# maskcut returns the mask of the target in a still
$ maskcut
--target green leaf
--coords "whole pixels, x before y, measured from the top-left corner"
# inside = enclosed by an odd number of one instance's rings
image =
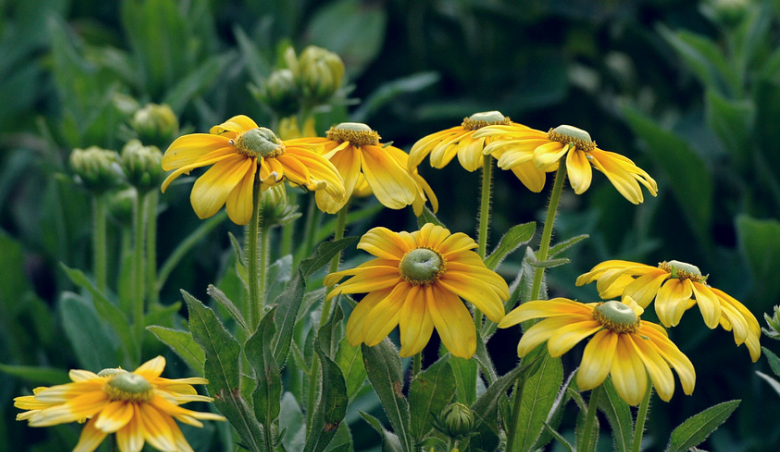
[[[334,362],[323,352],[323,348],[330,347],[321,338],[319,346],[315,346],[316,358],[320,363],[320,393],[312,419],[312,424],[309,429],[309,435],[305,445],[304,452],[317,452],[325,450],[328,445],[336,434],[338,429],[346,414],[348,399],[345,380],[338,365]]]
[[[421,228],[428,223],[447,228],[446,227],[427,206],[424,206],[422,214],[418,218],[417,216],[418,227]]]
[[[574,446],[570,443],[559,433],[555,429],[545,422],[544,426],[546,431],[550,434],[569,452],[576,452]]]
[[[360,414],[365,421],[379,433],[382,438],[382,452],[405,452],[397,435],[385,429],[381,422],[376,418],[365,412],[359,411]]]
[[[351,402],[362,388],[367,376],[363,360],[362,352],[360,346],[351,346],[347,338],[343,337],[340,343],[336,357],[336,361],[343,373],[346,384],[348,396]]]
[[[78,358],[79,363],[82,368],[91,370],[96,372],[106,368],[115,368],[123,362],[117,360],[116,351],[118,347],[117,338],[104,323],[91,302],[71,292],[63,292],[60,301],[60,307],[62,318],[63,328]]]
[[[738,406],[741,400],[734,400],[732,401],[724,402],[709,408],[694,416],[685,421],[672,432],[669,444],[666,450],[668,452],[684,452],[700,444],[725,421]]]
[[[411,421],[411,433],[415,443],[421,442],[427,433],[433,428],[432,421],[434,415],[439,415],[450,402],[455,394],[456,386],[455,378],[449,363],[450,354],[446,354],[426,369],[418,374],[411,383],[409,393],[409,398]]]
[[[457,383],[457,396],[459,402],[470,406],[477,400],[476,387],[476,381],[478,377],[478,363],[472,359],[461,358],[453,356],[449,361]]]
[[[544,425],[556,399],[557,394],[563,380],[563,368],[559,358],[552,358],[545,352],[539,370],[534,374],[527,378],[523,389],[520,410],[516,415],[517,433],[514,444],[520,451],[530,451],[544,428]]]
[[[23,379],[32,383],[50,386],[68,383],[71,381],[67,372],[60,369],[43,367],[23,366],[16,365],[0,364],[0,371],[7,374]]]
[[[585,438],[586,432],[588,411],[590,406],[586,408],[581,410],[577,413],[575,430],[576,446],[577,451],[595,452],[601,429],[598,417],[594,417],[592,430],[587,438]]]
[[[138,354],[137,339],[134,335],[130,324],[126,316],[118,307],[108,300],[104,294],[98,290],[90,280],[79,269],[71,269],[61,262],[61,266],[65,271],[70,280],[75,284],[85,289],[92,295],[92,299],[95,308],[100,315],[108,324],[114,332],[119,338],[125,354],[123,357],[131,362],[137,362],[141,360]]]
[[[755,104],[749,100],[729,100],[709,88],[706,92],[706,119],[708,127],[717,135],[726,150],[737,167],[744,170],[745,166],[751,163],[752,147],[751,133],[756,114]]]
[[[276,318],[276,328],[278,333],[273,340],[273,352],[279,367],[283,367],[289,355],[290,345],[294,334],[296,319],[305,291],[305,278],[299,269],[295,277],[290,283],[285,291],[280,294],[273,303],[278,307]]]
[[[536,228],[536,222],[531,222],[514,226],[507,231],[491,254],[485,260],[485,266],[494,271],[507,255],[513,252],[522,245],[526,244],[533,238]]]
[[[251,332],[241,312],[238,308],[220,289],[210,284],[207,288],[207,294],[219,303],[223,308],[229,312],[231,316],[247,335]]]
[[[559,258],[557,259],[549,259],[544,261],[530,260],[528,262],[529,265],[536,268],[542,268],[546,269],[553,268],[568,264],[572,261],[567,258]]]
[[[570,399],[569,390],[573,379],[576,373],[576,370],[569,375],[569,376],[563,384],[561,389],[558,394],[545,423],[545,428],[533,446],[533,451],[543,447],[556,437],[551,431],[555,431],[560,425],[563,419],[564,409]]]
[[[272,341],[275,335],[274,316],[276,312],[276,306],[266,313],[259,325],[257,331],[245,342],[244,353],[248,362],[253,369],[257,385],[253,393],[254,411],[258,421],[264,426],[265,435],[272,435],[270,427],[279,416],[282,391],[281,375],[271,348]]]
[[[626,452],[630,450],[633,440],[633,432],[634,428],[632,414],[629,406],[618,394],[612,382],[611,378],[607,378],[604,382],[598,394],[599,396],[598,405],[605,415],[611,427],[611,431],[616,452]]]
[[[212,310],[186,292],[181,291],[188,307],[190,329],[195,340],[203,349],[205,353],[204,375],[209,380],[208,389],[214,400],[215,407],[224,415],[239,434],[242,445],[252,452],[261,451],[263,442],[262,430],[253,412],[241,395],[240,379],[241,375],[240,346],[236,339],[228,332]]]
[[[573,246],[577,244],[583,240],[589,238],[589,234],[582,234],[566,240],[562,242],[558,243],[550,248],[548,252],[548,257],[551,258],[567,250]]]
[[[780,376],[780,358],[770,350],[765,347],[761,347],[771,368],[775,375]]]
[[[269,267],[267,277],[268,283],[266,289],[266,296],[268,300],[275,300],[287,287],[293,276],[298,273],[293,271],[292,263],[293,263],[292,255],[289,254],[278,259],[272,264]]]
[[[213,56],[205,61],[197,68],[170,88],[166,94],[162,103],[170,105],[174,112],[181,114],[193,97],[203,93],[214,85],[215,81],[220,75],[230,64],[236,60],[236,54],[232,52],[226,54]]]
[[[769,300],[762,310],[769,310],[773,300],[780,296],[780,278],[775,277],[780,271],[780,223],[776,220],[758,220],[745,215],[739,215],[736,220],[736,230],[740,249],[747,260],[756,289],[756,299]]]
[[[145,328],[153,334],[162,342],[167,345],[181,358],[185,361],[192,370],[199,374],[203,373],[205,358],[204,350],[196,343],[190,332],[152,325]]]
[[[285,392],[282,396],[279,419],[279,431],[283,433],[281,439],[284,450],[289,451],[297,451],[303,449],[306,434],[305,417],[294,395],[290,392]]]
[[[397,351],[388,338],[377,345],[370,347],[362,344],[362,351],[369,380],[378,396],[393,429],[399,440],[404,451],[409,452],[414,451],[414,443],[411,436],[409,403],[402,393],[403,387],[403,375],[401,369],[400,358]]]
[[[342,323],[343,323],[344,315],[342,308],[337,304],[333,313],[329,321],[319,330],[318,339],[323,352],[330,358],[335,359],[340,341],[344,337]]]
[[[305,279],[330,262],[332,258],[353,243],[359,237],[346,237],[341,239],[333,241],[323,242],[316,248],[313,256],[302,261],[299,267],[302,277]]]
[[[696,235],[704,240],[710,236],[710,228],[712,217],[714,189],[712,179],[702,158],[693,151],[687,142],[672,132],[662,129],[659,125],[636,110],[629,107],[624,107],[623,112],[633,132],[641,138],[646,144],[648,149],[665,175],[677,200],[686,216],[689,225]]]
[[[780,382],[770,376],[763,373],[759,371],[756,371],[756,374],[767,382],[778,395],[780,395]]]
[[[390,101],[401,95],[421,91],[430,86],[436,83],[440,80],[440,75],[436,72],[421,72],[384,83],[371,93],[356,111],[351,116],[351,120],[357,122],[367,122],[368,119]]]

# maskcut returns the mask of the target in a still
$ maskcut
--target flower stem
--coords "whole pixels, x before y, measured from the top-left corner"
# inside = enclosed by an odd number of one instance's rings
[[[145,228],[143,202],[144,198],[143,193],[138,192],[134,202],[134,231],[133,254],[133,286],[132,290],[133,296],[133,304],[134,313],[133,317],[136,339],[138,343],[139,354],[140,353],[144,328],[144,320],[143,318],[145,310],[144,301],[144,266],[145,262],[144,257],[144,244]]]
[[[422,366],[422,352],[419,352],[413,356],[413,372],[412,377],[413,379],[417,377],[417,375],[421,372]]]
[[[487,254],[487,245],[489,226],[491,201],[492,195],[492,168],[493,158],[490,154],[483,157],[481,196],[481,201],[479,219],[478,242],[478,251],[480,258],[484,261]],[[483,315],[481,311],[475,309],[475,315],[474,319],[476,328],[481,331],[483,320]]]
[[[259,313],[262,315],[264,309],[267,281],[267,277],[270,252],[270,243],[271,227],[264,224],[260,225],[258,275],[259,294],[260,302]]]
[[[157,210],[159,196],[157,190],[151,190],[145,195],[146,209],[146,232],[147,236],[146,241],[146,273],[147,295],[150,303],[157,303],[159,300],[159,294],[157,290],[157,256],[156,252]]]
[[[547,260],[553,229],[554,222],[556,215],[566,175],[566,170],[565,159],[562,159],[559,164],[549,203],[543,231],[538,251],[536,257],[538,262],[543,262]],[[534,271],[534,276],[530,299],[525,301],[538,300],[540,296],[541,286],[544,274],[544,268],[538,266]]]
[[[260,320],[262,305],[260,287],[258,275],[258,241],[260,229],[260,212],[261,184],[260,179],[256,177],[253,190],[253,211],[252,216],[246,230],[246,234],[245,238],[248,274],[248,300],[247,313],[246,317],[252,332],[256,330]]]
[[[106,208],[107,202],[105,194],[95,194],[93,198],[93,272],[96,282],[97,287],[100,292],[105,293],[107,284],[107,275],[106,266],[107,262],[106,243]]]
[[[337,213],[337,220],[335,228],[334,241],[342,239],[344,235],[346,224],[348,205],[346,205]],[[332,303],[335,297],[333,297],[324,302],[319,324],[319,328],[325,325],[329,319]],[[329,269],[329,274],[338,271],[340,261],[342,253],[340,251],[332,258]],[[326,290],[326,295],[332,291],[334,286],[329,286]]]
[[[649,408],[649,404],[652,392],[652,385],[648,383],[648,387],[645,395],[639,406],[637,413],[633,441],[631,451],[634,452],[640,452],[642,440],[643,438],[644,428]]]
[[[592,438],[594,433],[594,429],[597,425],[597,418],[596,416],[598,408],[598,401],[602,388],[601,384],[591,391],[585,422],[583,429],[583,435],[578,445],[582,446],[582,452],[587,452],[595,450],[595,441],[592,448],[589,443],[593,442]]]

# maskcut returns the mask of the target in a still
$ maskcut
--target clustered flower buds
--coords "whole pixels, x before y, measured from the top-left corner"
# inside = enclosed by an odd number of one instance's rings
[[[300,105],[299,93],[296,84],[293,72],[289,69],[284,68],[273,71],[265,82],[262,100],[270,107],[281,116],[288,116],[297,112]]]
[[[122,166],[129,182],[140,191],[146,191],[158,187],[165,173],[161,167],[162,153],[156,146],[144,146],[138,139],[132,139],[123,147],[121,156]]]
[[[326,101],[337,92],[341,85],[345,69],[342,60],[337,54],[316,46],[308,46],[297,59],[294,50],[289,47],[285,55],[285,60],[305,101],[317,104]]]
[[[96,146],[92,146],[86,149],[74,149],[70,156],[70,166],[76,176],[77,181],[89,190],[97,194],[102,193],[120,184],[123,180],[123,173],[119,155],[116,151],[104,149]]]
[[[130,122],[131,126],[143,143],[155,145],[159,147],[167,147],[178,134],[179,125],[177,117],[169,105],[159,105],[151,103],[135,112]]]

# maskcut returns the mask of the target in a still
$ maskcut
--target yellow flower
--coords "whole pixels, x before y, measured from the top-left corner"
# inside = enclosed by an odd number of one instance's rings
[[[411,356],[423,350],[435,327],[443,343],[454,356],[470,358],[476,350],[476,330],[471,314],[460,298],[472,304],[494,322],[500,321],[504,314],[503,302],[509,298],[508,286],[500,276],[487,268],[473,249],[478,247],[474,240],[462,233],[451,234],[446,228],[428,223],[418,231],[396,233],[381,227],[372,229],[363,236],[357,247],[378,257],[355,268],[330,274],[325,279],[324,284],[333,285],[346,276],[352,277],[327,294],[329,299],[338,294],[368,293],[354,309],[348,321],[346,332],[349,342],[354,346],[362,342],[371,347],[378,344],[400,323],[401,357]]]
[[[305,147],[319,153],[333,164],[343,178],[346,195],[343,199],[336,198],[327,193],[317,192],[316,201],[319,208],[327,213],[337,213],[353,194],[362,174],[376,197],[384,206],[393,209],[401,209],[415,202],[421,195],[422,190],[427,193],[430,189],[426,183],[424,187],[418,186],[418,181],[408,170],[403,156],[409,157],[403,151],[388,144],[379,143],[380,136],[366,125],[359,123],[343,123],[330,129],[327,133],[327,138],[303,138],[289,141],[285,144]]]
[[[196,214],[202,219],[215,215],[226,203],[229,217],[234,223],[244,225],[250,221],[253,209],[253,186],[259,170],[260,181],[267,186],[279,183],[286,179],[292,183],[310,188],[323,189],[336,199],[344,199],[343,182],[332,164],[313,152],[281,141],[269,129],[258,127],[253,120],[245,116],[236,116],[222,124],[212,127],[209,134],[198,133],[181,136],[174,141],[163,156],[162,165],[165,170],[174,170],[161,185],[163,193],[174,179],[197,168],[212,165],[194,184],[191,194],[191,202]]]
[[[757,320],[749,310],[737,300],[720,290],[706,284],[707,276],[703,276],[699,268],[693,265],[673,260],[660,263],[655,267],[627,261],[611,260],[597,265],[589,272],[579,276],[576,282],[578,286],[597,281],[597,288],[602,298],[607,299],[625,296],[630,297],[645,309],[655,298],[655,310],[662,324],[668,327],[677,325],[686,310],[697,304],[706,325],[712,329],[720,325],[728,331],[733,331],[736,344],[746,343],[753,361],[757,361],[761,353],[759,341],[761,333],[760,326]]]
[[[532,319],[545,318],[525,331],[518,345],[518,355],[522,357],[546,341],[550,356],[558,357],[567,352],[583,339],[593,335],[586,346],[577,375],[577,386],[584,391],[599,386],[610,374],[619,396],[630,405],[638,405],[646,392],[648,375],[660,398],[668,402],[673,394],[675,385],[671,367],[678,373],[685,394],[690,395],[693,391],[695,383],[695,371],[691,362],[670,340],[666,332],[661,326],[640,319],[643,309],[628,298],[624,303],[613,301],[585,304],[563,298],[526,302],[506,315],[499,325],[501,329]]]
[[[621,155],[599,149],[586,131],[564,124],[546,133],[519,124],[486,126],[474,134],[473,138],[490,137],[501,137],[485,147],[484,154],[492,154],[498,152],[498,166],[503,169],[511,169],[532,161],[536,168],[542,171],[551,171],[556,169],[561,159],[566,155],[566,170],[570,183],[576,194],[582,194],[589,188],[592,178],[592,167],[604,173],[619,192],[632,203],[639,204],[644,200],[640,184],[644,185],[654,197],[657,193],[657,183],[645,171],[635,165],[633,161]]]
[[[456,155],[463,168],[471,172],[483,167],[483,152],[486,145],[499,139],[495,136],[487,137],[475,137],[474,132],[485,127],[498,125],[507,126],[519,126],[497,111],[476,113],[463,120],[462,124],[427,136],[417,141],[413,146],[409,155],[409,169],[416,168],[429,153],[431,166],[440,169],[447,165]],[[536,168],[532,162],[528,161],[511,168],[520,181],[532,191],[538,193],[543,189],[545,182],[545,172]],[[499,158],[502,152],[496,151],[494,157]]]
[[[198,427],[204,426],[198,419],[225,421],[224,417],[217,414],[198,412],[182,408],[178,405],[195,401],[209,402],[214,399],[197,394],[191,384],[206,384],[207,380],[202,378],[167,379],[160,377],[165,366],[165,359],[159,356],[142,365],[132,373],[121,369],[106,369],[97,374],[84,370],[70,370],[71,383],[45,388],[37,388],[32,396],[16,397],[15,407],[31,411],[18,414],[17,420],[28,420],[31,427],[42,427],[73,422],[86,422],[74,452],[90,452],[95,450],[108,434],[115,433],[120,452],[139,452],[147,442],[157,450],[175,452],[192,450],[174,419]]]

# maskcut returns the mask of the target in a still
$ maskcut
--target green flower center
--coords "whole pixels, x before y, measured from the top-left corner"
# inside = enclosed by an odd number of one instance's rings
[[[566,125],[561,125],[557,127],[549,130],[548,135],[549,140],[572,146],[582,151],[588,152],[594,150],[596,147],[596,143],[591,138],[588,132],[572,126]]]
[[[640,325],[640,321],[638,317],[631,307],[618,301],[613,300],[599,304],[593,311],[593,319],[601,323],[603,327],[616,333],[634,333]]]
[[[329,129],[326,134],[328,139],[339,142],[349,142],[355,146],[372,145],[378,145],[380,137],[378,133],[365,124],[361,123],[346,122],[338,125]]]
[[[137,374],[121,371],[122,372],[111,373],[108,378],[103,388],[104,392],[109,395],[110,401],[148,402],[152,400],[154,387],[143,377]]]
[[[467,118],[464,118],[461,127],[466,130],[475,130],[492,125],[508,125],[511,123],[510,119],[498,111],[490,111],[488,112],[484,112],[476,113]]]
[[[258,127],[238,134],[235,139],[231,139],[229,143],[236,148],[239,153],[248,157],[254,158],[258,157],[269,158],[276,157],[285,153],[285,147],[282,141],[269,129],[262,127]]]
[[[698,267],[694,265],[674,260],[666,261],[659,263],[658,268],[670,273],[671,277],[682,280],[689,279],[698,283],[705,283],[709,275],[705,276],[703,275]]]
[[[446,271],[446,262],[442,256],[437,252],[426,248],[417,248],[406,253],[401,260],[399,267],[401,277],[407,282],[413,285],[419,285],[428,286],[436,282]]]

